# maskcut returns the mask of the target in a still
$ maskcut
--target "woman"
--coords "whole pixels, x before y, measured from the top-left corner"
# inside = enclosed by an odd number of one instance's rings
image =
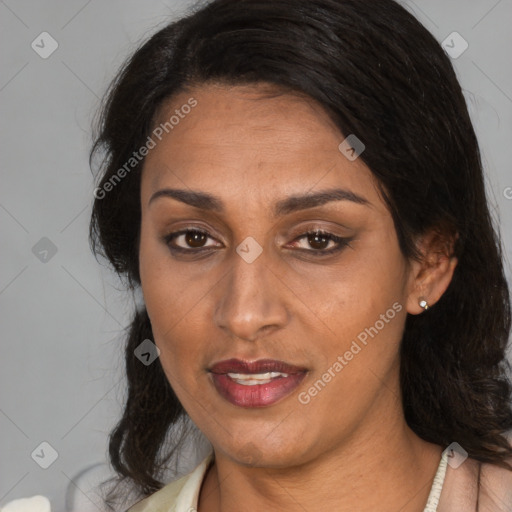
[[[512,425],[505,352],[510,326],[510,303],[499,246],[486,201],[478,146],[461,90],[449,60],[433,37],[404,9],[391,0],[216,0],[158,32],[132,56],[110,91],[94,151],[104,151],[91,225],[92,244],[144,299],[131,324],[126,349],[128,392],[124,414],[110,438],[110,456],[115,470],[138,490],[142,500],[128,510],[223,512],[244,510],[431,511],[512,510],[512,448],[506,436]],[[189,418],[211,443],[212,451],[192,473],[165,486],[160,480],[171,458],[179,455],[179,434]]]

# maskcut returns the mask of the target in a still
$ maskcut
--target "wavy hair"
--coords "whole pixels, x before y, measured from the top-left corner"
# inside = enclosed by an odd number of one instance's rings
[[[422,315],[408,315],[400,349],[400,378],[404,415],[409,426],[422,439],[443,446],[457,440],[474,459],[512,469],[506,460],[512,449],[504,434],[512,428],[511,390],[505,353],[510,329],[510,297],[503,269],[500,241],[489,212],[478,144],[463,95],[451,62],[433,36],[406,10],[393,0],[213,0],[199,6],[185,17],[162,28],[137,49],[114,80],[106,96],[91,158],[101,153],[96,190],[101,190],[147,140],[162,104],[188,88],[209,83],[239,84],[270,83],[279,91],[306,94],[328,113],[342,134],[356,134],[367,146],[361,157],[376,178],[392,216],[403,256],[418,259],[415,243],[419,236],[435,229],[442,238],[454,240],[453,253],[458,259],[452,282],[440,300]],[[168,382],[158,359],[149,366],[141,365],[133,351],[144,338],[153,339],[149,318],[145,310],[136,312],[128,331],[125,357],[128,392],[122,417],[110,436],[108,454],[120,479],[127,480],[145,497],[163,486],[160,479],[168,461],[178,448],[178,439],[168,435],[186,414]],[[95,254],[104,256],[133,290],[140,286],[138,247],[142,160],[105,194],[95,194],[89,238]]]

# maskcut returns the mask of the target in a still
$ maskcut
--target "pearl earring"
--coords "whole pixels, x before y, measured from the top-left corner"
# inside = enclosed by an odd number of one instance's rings
[[[429,309],[429,305],[426,299],[422,297],[422,298],[419,299],[419,306],[423,308],[425,310]]]

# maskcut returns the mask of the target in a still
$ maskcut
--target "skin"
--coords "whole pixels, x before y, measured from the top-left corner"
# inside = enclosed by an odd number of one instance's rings
[[[185,409],[213,445],[215,460],[204,480],[199,499],[199,512],[240,511],[278,510],[397,511],[423,511],[443,448],[420,439],[405,423],[400,397],[398,351],[407,313],[421,314],[418,297],[425,297],[432,306],[446,290],[457,261],[437,250],[428,234],[417,242],[425,257],[421,262],[406,260],[400,251],[393,222],[371,173],[360,158],[350,162],[337,148],[344,138],[319,105],[306,98],[288,94],[269,96],[264,86],[231,86],[203,85],[177,95],[161,109],[159,123],[194,96],[198,105],[147,155],[141,180],[141,207],[140,272],[144,298],[165,373]],[[207,369],[214,363],[232,357],[251,361],[264,358],[276,359],[309,369],[297,391],[268,407],[249,409],[233,406],[216,392]],[[298,400],[299,393],[307,391],[347,349],[363,330],[373,325],[397,302],[402,308],[307,405]],[[343,199],[273,218],[273,204],[292,195],[309,194],[340,187],[366,199],[367,205]],[[157,192],[168,188],[207,192],[218,197],[224,205],[223,213],[198,208],[169,197],[150,198]],[[207,230],[209,236],[199,242],[181,235],[172,243],[193,250],[206,245],[211,252],[188,256],[172,252],[164,237],[183,228]],[[303,234],[315,227],[351,240],[339,253],[318,257],[318,253],[338,245],[331,241],[311,245]],[[263,248],[260,257],[248,264],[234,249],[250,235]]]

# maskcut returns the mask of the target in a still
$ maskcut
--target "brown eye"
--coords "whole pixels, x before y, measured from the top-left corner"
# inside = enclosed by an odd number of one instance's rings
[[[207,239],[207,235],[205,233],[198,231],[188,231],[185,235],[185,241],[189,246],[194,247],[202,247]]]
[[[308,242],[312,248],[316,250],[320,250],[324,249],[328,246],[330,239],[327,235],[320,233],[313,233],[307,235]]]
[[[213,248],[215,244],[206,245],[209,239],[214,240],[207,232],[196,229],[187,229],[172,233],[164,237],[165,242],[173,252],[174,251],[186,253],[198,252],[203,249],[208,249]]]
[[[294,242],[296,248],[303,252],[308,252],[316,256],[321,256],[333,254],[342,250],[347,246],[348,246],[351,239],[339,237],[331,233],[317,230],[309,231],[296,238]],[[307,248],[303,246],[307,244]]]

